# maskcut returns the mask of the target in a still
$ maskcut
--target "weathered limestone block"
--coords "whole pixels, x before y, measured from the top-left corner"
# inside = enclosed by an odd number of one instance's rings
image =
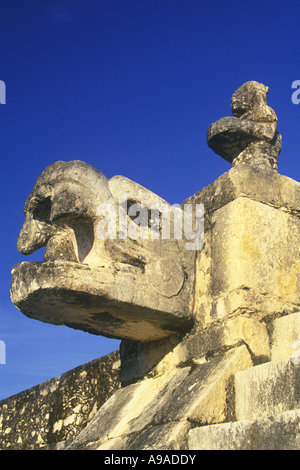
[[[278,311],[280,304],[283,311],[285,304],[297,306],[300,302],[300,260],[299,256],[300,242],[300,222],[298,218],[245,197],[240,197],[214,213],[212,220],[214,227],[212,246],[212,256],[214,263],[212,274],[212,296],[217,299],[214,303],[214,313],[218,318],[228,314],[228,302],[230,314],[235,303],[237,308],[243,308],[243,304],[238,305],[245,297],[244,308],[258,316]],[[238,302],[236,298],[236,291],[238,291]]]
[[[292,363],[294,361],[289,359],[280,361],[270,362],[256,366],[246,371],[240,371],[235,374],[235,392],[236,420],[242,420],[247,419],[251,420],[265,416],[269,416],[300,407],[300,397],[299,393],[300,387],[300,365]]]
[[[299,450],[300,446],[300,410],[290,410],[271,417],[260,418],[254,421],[246,420],[225,423],[195,428],[189,431],[189,450],[290,450]]]
[[[184,201],[183,204],[199,204],[201,201],[204,205],[206,214],[210,214],[231,202],[240,197],[247,197],[253,200],[284,211],[296,215],[300,216],[300,183],[288,177],[269,170],[264,171],[248,164],[232,168],[215,180],[215,181]]]
[[[199,427],[189,430],[188,445],[189,450],[252,450],[253,443],[252,442],[252,434],[253,422],[248,420],[230,422]]]
[[[229,380],[234,375],[236,371],[246,369],[253,365],[251,357],[245,345],[232,349],[225,354],[221,354],[196,367],[194,363],[193,369],[178,389],[173,391],[172,400],[167,403],[156,416],[156,422],[161,422],[176,421],[184,419],[189,419],[199,423],[212,423],[221,422],[228,418],[231,412],[229,401],[230,401],[231,387]]]
[[[144,343],[132,341],[122,341],[120,347],[121,364],[120,381],[125,384],[141,378],[152,371],[160,375],[173,368],[177,367],[183,364],[203,364],[208,360],[229,350],[242,345],[246,346],[255,365],[270,360],[270,354],[269,335],[265,323],[254,319],[239,316],[234,318],[227,318],[211,324],[205,329],[198,328],[186,334],[184,338],[173,336],[163,340]]]
[[[237,344],[239,341],[243,341],[247,346],[254,360],[262,360],[266,361],[270,356],[269,338],[266,326],[263,323],[251,318],[236,317],[225,322],[224,333],[225,341],[225,345],[232,345],[235,338]]]
[[[191,425],[188,421],[184,420],[182,421],[170,422],[166,424],[156,425],[146,428],[140,433],[129,443],[128,450],[140,450],[138,449],[147,450],[186,450],[187,448],[188,431]]]
[[[296,363],[300,363],[300,311],[274,320],[272,336],[272,348],[271,357],[272,361],[275,361],[290,358]]]
[[[140,432],[133,433],[124,437],[114,438],[104,442],[92,442],[88,444],[87,449],[90,450],[153,450],[183,450],[187,449],[188,430],[190,429],[190,423],[187,421],[182,421],[178,422],[171,422],[166,424],[147,427]]]
[[[188,334],[169,352],[165,356],[157,365],[154,369],[159,374],[163,373],[171,367],[176,367],[186,363],[191,363],[196,365],[205,363],[212,358],[224,354],[225,352],[240,346],[245,345],[249,353],[254,364],[264,362],[270,359],[270,353],[269,337],[266,325],[252,318],[239,317],[224,319],[216,323],[210,324],[207,328],[198,330]],[[155,344],[153,343],[153,349]]]

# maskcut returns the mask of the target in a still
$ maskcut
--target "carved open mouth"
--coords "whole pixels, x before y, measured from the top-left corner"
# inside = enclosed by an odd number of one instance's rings
[[[58,325],[65,325],[92,333],[120,339],[124,338],[142,341],[158,340],[175,333],[187,331],[193,323],[190,309],[191,291],[193,287],[193,277],[188,268],[189,264],[177,244],[172,241],[140,241],[124,239],[102,239],[97,236],[98,210],[99,204],[108,203],[117,206],[116,193],[129,187],[130,194],[145,191],[148,198],[159,198],[149,191],[122,177],[109,180],[101,173],[83,162],[70,162],[58,162],[45,170],[37,181],[25,204],[25,222],[18,238],[17,247],[22,254],[29,254],[45,246],[44,261],[19,263],[12,270],[11,298],[16,307],[27,316]],[[195,254],[187,253],[192,264]]]

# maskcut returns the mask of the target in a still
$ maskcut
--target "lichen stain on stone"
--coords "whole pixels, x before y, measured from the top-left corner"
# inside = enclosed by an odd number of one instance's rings
[[[285,266],[282,268],[282,272],[278,274],[277,278],[278,290],[278,295],[284,298],[295,298],[295,293],[299,293],[300,289],[299,290],[300,284],[300,263],[294,263],[291,267]],[[287,272],[289,273],[287,277]]]

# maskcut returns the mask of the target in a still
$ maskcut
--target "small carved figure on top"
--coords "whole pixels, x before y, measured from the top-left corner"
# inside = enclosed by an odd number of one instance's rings
[[[267,95],[269,91],[268,87],[255,81],[249,81],[244,84],[233,94],[231,102],[231,109],[234,117],[225,117],[211,124],[207,132],[207,142],[209,147],[216,153],[228,161],[234,166],[241,163],[246,163],[261,169],[270,168],[276,171],[278,170],[278,159],[281,149],[281,136],[277,130],[277,124],[278,120],[275,111],[267,105]]]

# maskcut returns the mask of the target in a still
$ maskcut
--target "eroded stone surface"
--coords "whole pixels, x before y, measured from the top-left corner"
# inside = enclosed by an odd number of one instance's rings
[[[300,435],[299,431],[300,417],[300,410],[293,410],[278,414],[273,417],[261,418],[254,421],[248,420],[244,420],[201,427],[190,430],[189,435],[189,450],[289,450],[299,450],[300,444]]]
[[[212,124],[207,131],[207,142],[210,148],[234,165],[245,163],[252,165],[259,168],[271,168],[274,170],[278,170],[278,156],[281,150],[281,136],[277,130],[277,117],[274,111],[267,104],[267,95],[270,89],[262,84],[254,81],[250,81],[242,85],[232,96],[231,106],[233,117],[225,117]]]
[[[275,320],[272,330],[272,356],[271,354],[272,361],[274,361],[291,358],[295,363],[300,364],[300,311],[291,315],[287,315],[282,317]]]
[[[300,365],[294,363],[291,359],[279,361],[274,361],[256,366],[249,370],[245,371],[240,371],[235,374],[236,406],[236,414],[237,420],[251,419],[251,420],[265,416],[269,416],[300,407],[300,396],[299,392],[300,388]]]

